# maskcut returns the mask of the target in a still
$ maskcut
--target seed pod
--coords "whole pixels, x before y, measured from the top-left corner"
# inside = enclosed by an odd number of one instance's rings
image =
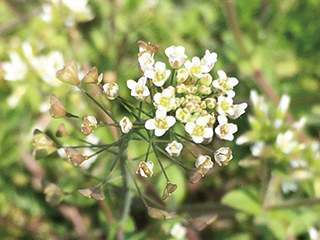
[[[92,69],[87,72],[85,77],[82,80],[83,83],[88,84],[97,84],[98,82],[98,69],[95,67],[92,68]]]
[[[65,152],[69,160],[76,166],[80,165],[82,162],[86,160],[86,157],[81,154],[78,152],[70,148],[65,148]]]
[[[168,183],[167,184],[164,190],[162,197],[163,200],[165,200],[177,189],[177,185],[176,184]]]
[[[71,60],[68,60],[64,68],[60,70],[56,73],[56,77],[61,81],[75,86],[80,86],[80,82],[78,76],[78,68],[76,63],[74,59],[69,59]]]
[[[66,116],[67,116],[67,112],[63,105],[60,102],[56,96],[57,95],[52,94],[50,98],[50,102],[51,106],[49,111],[51,116],[51,117],[56,118],[62,118]]]

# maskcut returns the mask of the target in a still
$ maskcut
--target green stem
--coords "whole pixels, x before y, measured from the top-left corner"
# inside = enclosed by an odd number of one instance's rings
[[[180,165],[183,169],[187,171],[192,170],[190,169],[189,168],[185,166],[176,159],[170,156],[168,156],[168,155],[164,150],[157,146],[157,149],[168,158],[172,161]]]
[[[310,206],[319,205],[320,203],[320,198],[314,198],[312,199],[308,199],[294,200],[290,200],[282,202],[283,203],[273,205],[265,206],[264,209],[269,210],[282,209],[299,207],[304,206]]]
[[[165,170],[163,165],[161,161],[157,152],[157,150],[153,142],[152,145],[152,146],[157,160],[163,173],[165,177],[167,182],[171,182],[170,181]]]

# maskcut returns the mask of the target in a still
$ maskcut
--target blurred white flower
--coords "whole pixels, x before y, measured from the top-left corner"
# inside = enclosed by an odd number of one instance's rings
[[[27,67],[27,65],[22,61],[20,57],[17,53],[11,52],[10,55],[10,62],[3,62],[3,65],[2,65],[4,72],[4,79],[8,81],[19,81],[24,80],[28,70]]]
[[[199,173],[203,176],[212,168],[214,164],[209,156],[205,155],[200,155],[197,159],[195,165],[198,170]]]
[[[214,66],[215,62],[217,62],[217,54],[213,52],[211,54],[209,50],[207,50],[206,49],[205,54],[201,60],[202,70],[205,73],[207,73],[211,71]]]
[[[309,229],[309,232],[310,240],[320,240],[320,232],[314,227],[313,227]]]
[[[175,124],[176,120],[173,116],[167,116],[165,111],[156,110],[156,116],[154,119],[150,119],[145,122],[145,128],[149,130],[155,130],[155,136],[159,137],[165,134],[166,131]]]
[[[237,85],[240,82],[235,78],[233,77],[229,78],[224,71],[220,70],[217,72],[219,76],[219,79],[215,80],[212,82],[212,86],[215,88],[223,91],[223,93],[227,94],[229,98],[233,98],[235,96],[235,92],[233,91],[233,87]]]
[[[289,130],[284,133],[279,133],[276,139],[276,145],[283,153],[288,154],[292,152],[294,148],[295,148],[298,146],[298,142],[294,139],[294,135],[293,131]]]
[[[278,109],[280,112],[283,117],[286,113],[288,109],[290,102],[290,97],[287,95],[282,95],[282,96],[279,103],[278,108]]]
[[[183,145],[180,143],[176,141],[172,141],[174,142],[169,143],[165,149],[170,156],[179,156],[181,151],[182,151]]]
[[[16,88],[11,95],[7,98],[7,102],[8,104],[11,108],[15,108],[18,104],[20,100],[25,93],[26,92],[26,88],[24,86],[20,86]]]
[[[289,179],[284,179],[281,181],[281,185],[282,191],[286,194],[288,194],[290,192],[294,192],[298,190],[298,188],[297,181],[293,178],[287,178]]]
[[[163,89],[162,93],[156,93],[153,98],[154,101],[158,109],[158,110],[167,112],[171,110],[174,107],[175,103],[175,95],[171,88],[168,88],[164,90]]]
[[[257,157],[262,156],[264,148],[265,148],[265,143],[263,141],[259,141],[257,142],[250,147],[251,152],[253,156]]]
[[[176,46],[172,46],[165,49],[165,53],[168,58],[169,58],[169,62],[171,66],[171,67],[176,68],[180,68],[184,63],[187,58],[186,54],[185,53],[185,48],[181,46],[175,47]]]
[[[198,117],[196,121],[196,123],[192,122],[188,122],[185,126],[185,131],[190,134],[190,135],[195,143],[202,143],[204,140],[204,138],[211,138],[213,135],[213,130],[212,128],[207,126],[207,119],[204,117]]]
[[[187,232],[187,229],[184,227],[179,223],[175,223],[175,224],[170,231],[170,234],[176,239],[183,239],[185,236]]]
[[[229,141],[232,141],[234,138],[233,134],[238,131],[237,125],[230,123],[228,123],[228,121],[226,117],[221,115],[219,115],[217,119],[218,119],[219,124],[215,129],[215,131],[219,138]]]
[[[114,82],[110,82],[112,83],[107,83],[103,85],[103,88],[104,92],[106,95],[108,99],[113,100],[119,96],[119,86]]]
[[[146,77],[142,77],[138,80],[138,82],[133,81],[135,80],[128,80],[127,82],[127,86],[131,91],[131,96],[135,97],[137,100],[142,101],[148,96],[150,95],[150,93],[148,88],[146,85],[147,78]]]
[[[155,86],[159,87],[163,86],[169,77],[171,72],[170,70],[166,69],[166,67],[165,63],[159,61],[155,63],[154,69],[150,70],[147,70],[144,72],[144,76],[151,79]]]
[[[234,111],[233,115],[227,115],[232,119],[236,119],[238,118],[245,113],[245,110],[247,107],[248,106],[247,103],[242,103],[240,104],[236,104],[232,105],[233,111]]]

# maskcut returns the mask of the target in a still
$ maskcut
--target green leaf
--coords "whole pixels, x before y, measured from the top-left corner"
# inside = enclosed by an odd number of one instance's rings
[[[228,193],[223,197],[222,202],[224,204],[231,207],[245,212],[251,214],[255,215],[261,212],[261,206],[259,202],[258,201],[258,194],[256,190],[252,189],[242,189],[240,190],[235,190]]]

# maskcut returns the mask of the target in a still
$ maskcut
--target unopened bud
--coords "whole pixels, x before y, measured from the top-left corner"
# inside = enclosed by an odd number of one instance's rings
[[[214,155],[215,161],[219,166],[224,166],[228,165],[228,164],[232,159],[233,158],[232,154],[232,150],[228,147],[222,147],[215,151]]]
[[[124,133],[127,133],[132,129],[133,125],[129,118],[125,116],[126,117],[123,117],[119,123],[120,127],[121,127],[121,131]]]
[[[97,121],[95,117],[93,116],[86,116],[86,118],[85,116],[82,124],[81,127],[81,132],[86,135],[86,136],[91,134],[95,129],[97,126]]]
[[[117,84],[113,82],[114,83],[107,83],[103,85],[104,92],[106,95],[108,99],[113,100],[118,97],[119,93],[119,88]]]
[[[216,100],[213,98],[206,98],[205,101],[208,109],[214,109],[216,106]]]
[[[65,148],[65,152],[67,156],[70,161],[71,162],[76,166],[80,165],[82,162],[86,160],[86,157],[84,156],[78,152],[70,148]]]
[[[51,106],[49,112],[50,110],[50,113],[51,117],[56,118],[62,118],[66,116],[67,114],[67,112],[63,105],[59,102],[58,98],[53,94],[52,94],[50,98],[50,102]]]
[[[206,109],[207,105],[206,107],[206,102],[205,101],[201,101],[200,106],[202,109]]]
[[[189,73],[187,69],[183,68],[179,69],[176,77],[176,81],[179,83],[183,83],[184,82],[188,79],[189,75]]]
[[[179,83],[176,87],[176,92],[180,94],[183,93],[185,93],[187,88],[186,89],[186,85],[182,83],[180,85]]]
[[[71,60],[68,60],[64,68],[58,71],[56,75],[57,78],[61,81],[71,85],[80,86],[80,84],[78,76],[78,68],[76,63],[74,59],[69,59]]]
[[[199,90],[199,94],[200,93],[203,95],[209,95],[211,92],[211,88],[210,87],[205,85],[201,85],[198,90]]]
[[[183,123],[184,123],[188,122],[191,115],[188,109],[186,108],[179,108],[178,110],[177,108],[176,115],[176,119]]]
[[[207,73],[206,75],[205,73],[203,77],[200,81],[202,85],[210,86],[212,84],[212,80],[213,80],[211,75]]]
[[[82,80],[83,83],[88,84],[94,84],[98,83],[98,69],[95,67],[92,68],[92,69],[87,72],[85,77]]]

